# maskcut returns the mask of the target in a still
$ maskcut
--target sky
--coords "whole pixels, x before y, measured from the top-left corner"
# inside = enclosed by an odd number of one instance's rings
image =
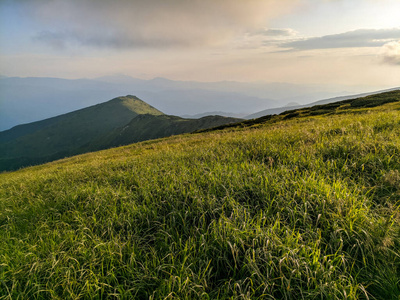
[[[400,86],[400,0],[109,0],[0,0],[0,74],[4,76],[79,78],[92,78],[115,74],[123,74],[138,78],[149,79],[156,77],[163,77],[175,80],[216,81],[257,81],[340,86],[359,86],[368,89]]]

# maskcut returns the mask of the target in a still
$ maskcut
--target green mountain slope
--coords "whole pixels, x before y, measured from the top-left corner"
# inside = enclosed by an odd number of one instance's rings
[[[45,130],[45,133],[52,135],[58,130],[62,132],[64,128],[68,129],[67,135],[71,135],[71,139],[82,132],[89,134],[96,133],[100,131],[113,129],[123,125],[139,114],[145,114],[162,115],[163,113],[134,96],[129,95],[125,97],[119,97],[103,103],[62,115],[40,121],[13,127],[12,129],[0,132],[0,143],[11,141],[23,136],[29,135],[41,130]],[[53,137],[63,139],[68,138],[64,135]]]
[[[314,299],[399,299],[400,288],[400,94],[383,94],[374,98],[357,99],[345,106],[320,107],[317,114],[296,112],[222,130],[176,136],[82,155],[13,172],[0,174],[0,299],[9,299]]]
[[[226,118],[217,116],[210,118],[204,118],[200,120],[187,120],[177,117],[168,116],[134,96],[118,97],[110,101],[46,120],[18,126],[0,133],[0,170],[12,170],[25,166],[37,164],[81,153],[107,148],[112,146],[188,132],[203,128],[235,122],[240,119]],[[146,117],[138,117],[144,115]]]
[[[78,153],[78,149],[91,140],[99,137],[112,130],[128,123],[131,119],[140,114],[148,114],[161,115],[161,112],[134,96],[127,96],[113,99],[107,102],[59,116],[37,122],[17,126],[9,130],[0,133],[0,163],[1,169],[7,169],[6,163],[16,164],[16,167],[24,166],[24,160],[29,164],[34,164],[38,162],[47,161]]]
[[[155,139],[179,134],[188,133],[218,126],[222,126],[228,124],[236,123],[242,119],[218,116],[209,116],[198,119],[185,119],[180,117],[168,115],[158,115],[142,114],[134,118],[126,125],[111,132],[107,135],[91,143],[88,148],[93,149],[97,148],[112,147],[130,144],[151,139]]]

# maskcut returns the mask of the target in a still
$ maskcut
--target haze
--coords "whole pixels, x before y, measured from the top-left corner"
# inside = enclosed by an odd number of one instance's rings
[[[247,82],[251,81],[282,82],[301,84],[315,84],[335,86],[338,90],[357,86],[359,91],[386,88],[398,86],[400,81],[400,1],[396,0],[239,0],[168,0],[134,1],[78,0],[63,1],[59,0],[1,0],[0,5],[0,61],[1,75],[28,77],[92,78],[119,73],[142,79],[164,77],[175,80],[214,81],[234,80]]]

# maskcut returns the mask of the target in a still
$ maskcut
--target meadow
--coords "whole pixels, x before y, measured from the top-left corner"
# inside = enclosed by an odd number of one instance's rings
[[[373,107],[350,107],[346,104],[328,109],[328,114],[310,113],[301,117],[301,112],[279,120],[249,123],[244,126],[176,136],[87,154],[0,175],[0,299],[400,299],[400,96],[397,101]]]

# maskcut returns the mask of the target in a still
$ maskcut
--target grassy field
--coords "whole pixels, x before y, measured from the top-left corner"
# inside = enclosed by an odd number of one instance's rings
[[[353,107],[347,110],[336,107],[327,114],[292,115],[279,121],[249,124],[245,127],[178,136],[83,155],[10,173],[0,173],[0,299],[364,299],[400,299],[400,102],[394,102],[375,107]]]

